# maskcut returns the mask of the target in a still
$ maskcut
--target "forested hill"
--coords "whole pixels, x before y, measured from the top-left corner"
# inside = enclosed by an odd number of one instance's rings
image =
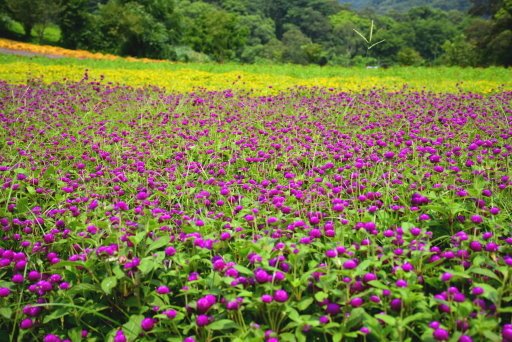
[[[340,0],[340,4],[350,4],[352,9],[359,10],[370,9],[378,13],[388,13],[392,11],[401,12],[406,12],[411,9],[416,7],[427,6],[447,11],[452,10],[456,10],[466,12],[472,7],[470,0],[395,0]]]
[[[60,27],[60,45],[65,47],[128,56],[199,62],[284,63],[350,66],[379,65],[452,65],[467,66],[512,65],[512,0],[429,0],[440,8],[425,6],[405,8],[404,3],[409,6],[424,5],[428,0],[355,0],[360,8],[363,3],[379,3],[382,8],[393,5],[402,11],[385,11],[378,8],[356,10],[335,0],[0,0],[0,35],[8,36],[13,21],[22,26],[25,36],[17,38],[29,40],[35,31],[41,33],[51,24]],[[462,10],[446,10],[445,3]]]

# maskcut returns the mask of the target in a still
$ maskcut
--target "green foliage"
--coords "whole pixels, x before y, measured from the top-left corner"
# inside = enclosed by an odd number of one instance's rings
[[[443,64],[450,65],[457,65],[465,67],[469,66],[473,66],[477,65],[478,58],[476,50],[476,46],[466,39],[468,38],[463,35],[459,35],[452,41],[446,41],[442,46],[444,53],[442,59]]]
[[[11,37],[24,33],[27,40],[33,30],[41,42],[50,23],[55,22],[62,33],[60,44],[65,47],[130,56],[187,61],[237,61],[245,63],[268,62],[279,63],[349,65],[360,64],[362,59],[353,60],[358,56],[374,56],[380,65],[406,64],[491,65],[511,65],[512,27],[511,0],[495,0],[487,2],[472,0],[471,3],[435,1],[426,4],[424,0],[409,1],[385,0],[372,0],[370,9],[354,11],[334,0],[99,0],[2,0],[0,4],[0,35]],[[9,32],[13,18],[23,26],[22,32]],[[371,1],[355,1],[355,8],[362,8]],[[370,37],[367,29],[372,27],[372,21],[375,25]],[[470,14],[452,9],[465,10],[470,7]],[[460,34],[468,39],[464,42],[459,39]],[[383,9],[394,9],[384,15]],[[468,14],[483,16],[473,18]]]
[[[410,47],[403,47],[397,54],[397,60],[400,65],[409,66],[418,66],[424,63],[424,60],[419,53],[419,52],[414,49]]]
[[[182,3],[181,7],[184,17],[184,28],[183,43],[191,46],[195,50],[210,55],[217,61],[223,61],[233,59],[244,44],[249,33],[249,27],[240,24],[239,18],[234,14],[209,4],[200,1],[191,3]]]
[[[59,14],[62,10],[62,4],[60,0],[5,0],[5,7],[11,18],[21,23],[23,27],[25,39],[29,40],[33,28],[37,27],[37,35],[40,41],[42,40],[45,30],[49,24],[56,20]]]

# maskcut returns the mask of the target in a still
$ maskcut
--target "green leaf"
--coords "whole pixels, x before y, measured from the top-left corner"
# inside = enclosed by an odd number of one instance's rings
[[[239,272],[246,275],[251,275],[254,273],[251,270],[243,266],[237,264],[233,267]]]
[[[2,307],[1,309],[0,307],[0,315],[4,317],[9,320],[10,319],[12,314],[12,310],[10,308],[6,307]]]
[[[116,287],[117,285],[117,279],[115,276],[111,276],[106,278],[101,282],[101,287],[104,292],[109,295],[111,294],[112,289]]]
[[[343,336],[343,332],[339,332],[335,333],[332,337],[332,341],[334,342],[337,342],[342,341]]]
[[[471,268],[470,271],[472,273],[481,275],[486,276],[490,278],[494,279],[500,282],[501,282],[501,279],[493,272],[487,269],[477,267],[475,268]]]
[[[376,288],[387,290],[390,288],[381,282],[377,280],[372,280],[367,283]]]
[[[162,248],[163,247],[168,245],[169,244],[169,240],[166,238],[161,237],[161,238],[158,239],[152,242],[149,246],[146,251],[146,254],[149,254],[151,251]]]
[[[324,292],[318,292],[314,294],[315,299],[319,302],[323,302],[322,301],[328,298],[328,294],[327,294]]]
[[[403,319],[403,325],[406,325],[412,322],[422,320],[428,319],[430,316],[430,315],[426,313],[420,312],[406,317],[406,318]]]
[[[237,326],[235,322],[231,320],[227,319],[223,319],[221,320],[215,321],[208,325],[208,329],[212,330],[216,330],[233,329],[237,328]]]
[[[82,328],[78,327],[70,330],[69,329],[67,333],[72,342],[78,342],[82,340],[81,331],[82,333]]]
[[[154,261],[152,257],[147,257],[142,259],[140,264],[138,267],[138,268],[144,275],[147,274],[152,271],[155,265]]]
[[[295,336],[291,333],[287,332],[279,335],[279,340],[282,341],[288,341],[295,342],[296,340]]]
[[[49,314],[44,317],[43,322],[45,324],[51,321],[62,317],[67,315],[69,312],[70,308],[66,306],[62,306],[64,307],[59,307],[55,310],[53,311]]]
[[[142,320],[144,319],[144,316],[140,315],[131,315],[130,318],[128,322],[123,325],[123,331],[128,338],[129,342],[135,340],[142,331],[141,325],[140,325]]]
[[[313,298],[309,297],[308,297],[297,304],[297,309],[301,311],[303,311],[307,309],[313,302]]]
[[[379,319],[383,321],[387,324],[391,326],[395,326],[396,324],[396,319],[393,317],[389,315],[385,314],[377,314],[376,313],[375,318]]]
[[[488,331],[483,331],[483,335],[487,338],[488,341],[498,342],[502,340],[501,339],[500,336],[499,336],[493,332],[486,330]]]

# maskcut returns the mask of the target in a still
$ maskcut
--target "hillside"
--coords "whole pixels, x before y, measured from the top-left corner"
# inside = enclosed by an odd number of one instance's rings
[[[471,6],[470,0],[452,0],[448,1],[440,0],[431,0],[433,1],[425,0],[340,0],[340,3],[345,4],[351,4],[352,9],[360,10],[369,8],[379,13],[386,13],[392,11],[405,12],[414,7],[423,6],[429,6],[444,10],[457,10],[466,12]]]

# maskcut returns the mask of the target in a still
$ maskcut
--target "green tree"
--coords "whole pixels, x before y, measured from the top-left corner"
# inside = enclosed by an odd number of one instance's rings
[[[239,56],[249,34],[248,28],[240,24],[239,18],[234,14],[221,9],[213,5],[202,2],[192,2],[184,6],[184,3],[180,4],[184,18],[184,24],[185,30],[183,40],[185,44],[189,45],[195,50],[212,56],[215,60],[220,62],[232,59]]]
[[[464,35],[459,35],[451,41],[447,41],[443,43],[442,48],[444,53],[441,58],[441,63],[452,66],[455,65],[466,67],[471,66],[476,66],[478,61],[478,56],[476,52],[476,46],[469,41]]]
[[[409,66],[418,66],[423,64],[424,60],[419,53],[419,52],[410,47],[404,47],[398,51],[397,56],[397,61],[400,65]]]
[[[62,5],[60,0],[5,0],[6,7],[11,18],[21,23],[24,30],[25,39],[29,40],[33,28],[39,24],[40,28],[38,34],[40,40],[47,26],[52,22],[57,19],[58,14],[62,11]]]

